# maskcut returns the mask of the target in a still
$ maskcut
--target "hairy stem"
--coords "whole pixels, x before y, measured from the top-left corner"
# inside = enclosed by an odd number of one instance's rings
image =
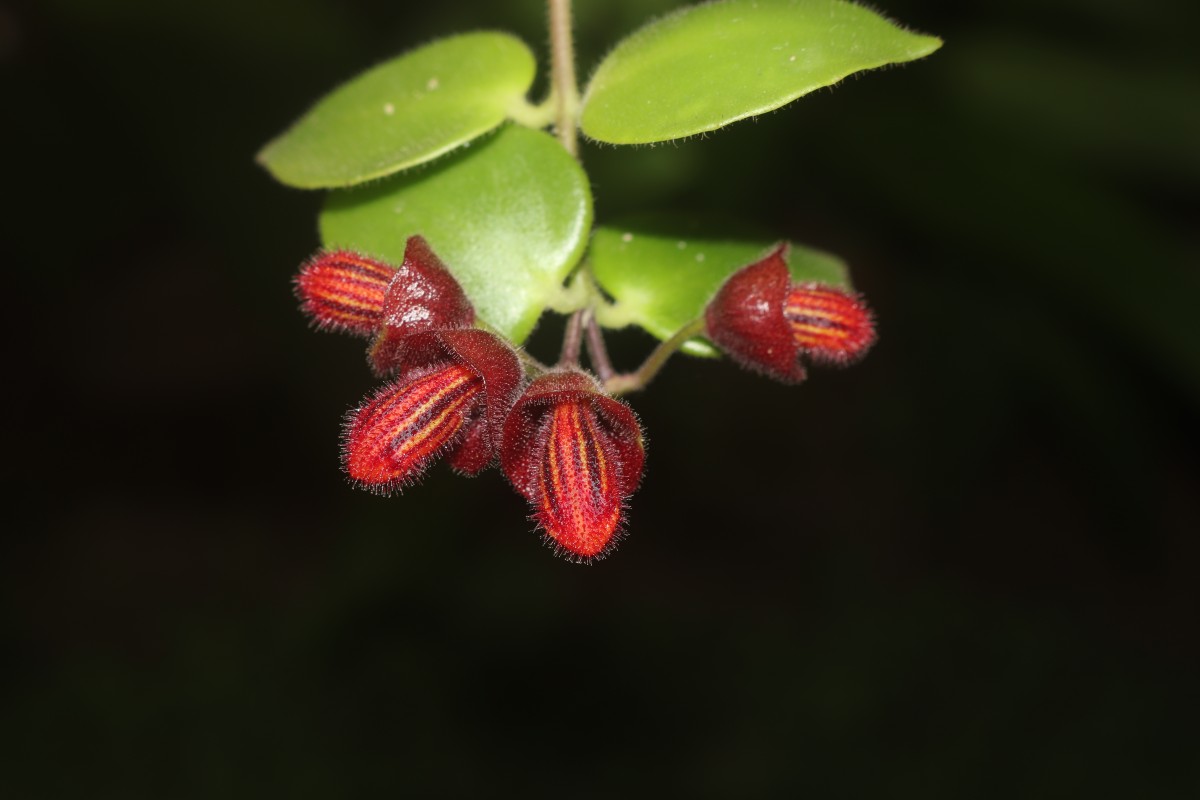
[[[564,335],[560,358],[558,363],[558,367],[571,367],[578,366],[582,341],[583,317],[587,312],[582,309],[571,314],[568,319]]]
[[[611,394],[618,395],[640,390],[646,386],[657,374],[673,354],[689,339],[704,332],[705,328],[705,319],[699,318],[686,325],[656,347],[638,369],[633,372],[615,375],[604,382],[604,389]]]
[[[590,308],[586,313],[586,319],[585,323],[587,351],[593,368],[602,382],[607,382],[616,374],[607,351],[602,332]]]
[[[552,94],[555,100],[555,132],[563,147],[573,156],[578,157],[576,116],[579,100],[576,80],[571,22],[571,0],[548,0],[551,53],[551,76]]]

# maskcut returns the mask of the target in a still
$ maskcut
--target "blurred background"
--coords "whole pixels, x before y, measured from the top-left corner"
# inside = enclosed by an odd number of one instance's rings
[[[447,2],[421,5],[365,0],[47,0],[0,3],[0,81],[5,99],[7,450],[2,466],[12,535],[0,555],[0,794],[6,797],[263,797],[679,794],[720,797],[1200,797],[1197,688],[1200,533],[1200,89],[1193,0],[1012,0],[1001,5],[895,0],[874,4],[909,26],[944,37],[945,48],[922,62],[865,75],[699,141],[642,149],[585,148],[600,220],[656,209],[737,213],[846,258],[880,317],[881,344],[854,370],[817,370],[803,387],[776,386],[723,362],[675,359],[649,393],[630,398],[649,431],[648,473],[630,511],[630,536],[607,562],[583,568],[554,559],[532,531],[525,505],[495,471],[468,482],[439,467],[404,497],[382,499],[349,489],[338,470],[340,416],[373,387],[358,340],[309,332],[290,291],[293,271],[317,246],[318,195],[279,187],[253,161],[254,152],[328,89],[378,61],[443,34],[482,27],[515,31],[548,59],[541,2]],[[576,0],[582,76],[610,45],[674,0]],[[614,338],[617,362],[631,368],[652,341],[632,331]],[[529,346],[550,356],[562,323],[547,318]]]

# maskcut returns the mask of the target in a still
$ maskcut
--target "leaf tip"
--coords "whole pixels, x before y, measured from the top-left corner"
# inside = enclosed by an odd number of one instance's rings
[[[254,155],[253,159],[257,164],[275,175],[275,170],[273,164],[273,152],[278,139],[272,139],[262,146]]]
[[[254,162],[267,171],[274,180],[281,184],[291,188],[306,189],[318,189],[327,187],[321,184],[315,184],[293,169],[289,169],[286,163],[282,163],[278,155],[278,145],[282,138],[278,137],[265,144],[254,156]]]
[[[944,42],[940,37],[929,35],[917,34],[912,53],[912,58],[917,59],[922,58],[930,55],[938,50],[943,46]]]

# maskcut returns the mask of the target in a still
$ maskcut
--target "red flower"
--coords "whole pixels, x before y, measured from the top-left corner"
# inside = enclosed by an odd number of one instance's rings
[[[303,266],[296,280],[296,291],[302,302],[302,309],[319,328],[346,332],[366,337],[377,336],[377,341],[372,350],[372,361],[379,372],[393,370],[399,342],[409,334],[440,329],[469,327],[475,320],[474,310],[457,281],[421,236],[412,236],[407,241],[403,263],[398,267],[350,251],[340,250],[319,253]]]
[[[844,365],[861,358],[874,342],[876,337],[871,313],[859,297],[827,285],[810,282],[791,286],[784,305],[784,315],[799,350],[815,361]]]
[[[476,474],[493,461],[499,431],[514,399],[523,373],[513,350],[495,335],[474,328],[411,334],[395,367],[399,376],[348,415],[344,435],[343,460],[347,473],[357,485],[384,494],[410,484],[439,456],[445,454],[452,467],[467,474]]]
[[[706,329],[710,339],[741,364],[785,382],[798,383],[807,376],[800,359],[802,355],[823,363],[848,364],[861,358],[874,343],[876,338],[871,312],[859,296],[834,287],[816,283],[792,284],[786,261],[787,244],[781,244],[763,259],[739,270],[726,281],[706,309]]]
[[[396,271],[393,267],[350,251],[339,250],[318,253],[303,266],[295,281],[296,292],[301,301],[302,311],[311,318],[318,328],[346,332],[362,336],[373,336],[380,327],[385,294]]]
[[[594,378],[577,371],[558,371],[535,378],[517,402],[504,425],[500,455],[502,469],[518,491],[535,507],[534,517],[557,553],[580,563],[605,557],[619,541],[624,503],[640,482],[644,461],[644,442],[638,421],[627,405],[602,393]]]

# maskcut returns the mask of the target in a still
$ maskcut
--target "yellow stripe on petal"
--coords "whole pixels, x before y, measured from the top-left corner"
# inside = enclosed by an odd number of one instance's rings
[[[394,488],[416,477],[430,462],[458,437],[477,401],[482,397],[483,383],[479,375],[467,367],[452,362],[415,379],[399,382],[383,390],[353,415],[347,430],[344,458],[347,471],[353,479],[366,486],[383,490]]]

